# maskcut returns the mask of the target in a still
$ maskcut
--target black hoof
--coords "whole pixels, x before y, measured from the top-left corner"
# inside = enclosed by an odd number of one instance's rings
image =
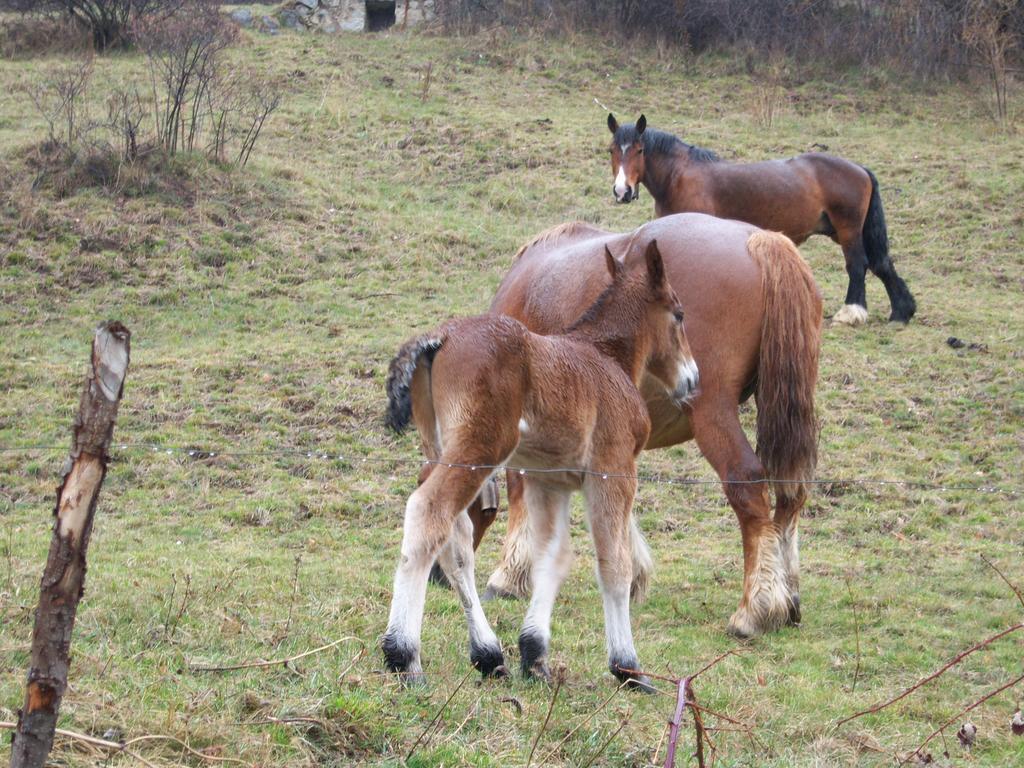
[[[385,659],[385,663],[388,670],[402,675],[406,674],[416,655],[415,649],[390,634],[385,634],[382,639],[381,644]]]
[[[636,659],[629,661],[611,661],[608,667],[612,673],[620,682],[624,683],[627,689],[645,693],[655,693],[656,691],[650,679],[645,675],[638,673],[639,665]]]
[[[471,661],[474,667],[480,671],[483,677],[492,677],[499,678],[509,675],[505,666],[504,657],[500,647],[493,647],[482,646],[478,647],[471,647]]]
[[[802,619],[800,604],[800,598],[798,594],[792,594],[788,620],[788,626],[799,627]]]
[[[546,663],[547,645],[543,639],[533,634],[521,633],[518,642],[521,660],[521,672],[526,679],[535,678],[551,681],[551,673]]]
[[[439,563],[435,562],[432,567],[428,579],[429,582],[445,588],[451,588],[451,585]]]

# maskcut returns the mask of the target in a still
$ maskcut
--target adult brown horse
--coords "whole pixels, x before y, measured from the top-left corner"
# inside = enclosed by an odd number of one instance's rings
[[[784,233],[798,245],[816,233],[826,235],[842,246],[849,282],[844,306],[832,317],[835,322],[858,326],[868,318],[864,275],[868,268],[883,282],[891,304],[890,321],[909,322],[917,306],[903,279],[898,276],[889,254],[887,231],[877,180],[871,171],[842,158],[820,153],[808,153],[789,159],[750,163],[724,163],[713,152],[689,145],[673,135],[648,127],[642,114],[635,124],[620,125],[610,113],[607,122],[613,137],[610,148],[614,198],[622,204],[637,199],[640,183],[654,196],[656,216],[685,212],[699,212],[749,222],[766,229]]]
[[[499,641],[484,616],[474,583],[473,526],[466,510],[498,466],[508,463],[539,472],[529,474],[524,497],[535,549],[532,599],[518,640],[523,673],[546,677],[551,611],[570,561],[566,556],[571,492],[584,492],[604,603],[608,657],[611,672],[631,685],[651,690],[647,679],[626,670],[639,669],[630,628],[629,601],[632,572],[630,541],[632,506],[637,484],[635,460],[651,434],[647,408],[637,388],[645,372],[658,382],[659,395],[680,406],[697,386],[697,369],[683,333],[683,310],[668,281],[657,244],[652,240],[623,267],[606,248],[601,264],[601,286],[564,334],[540,337],[512,318],[490,315],[453,321],[404,345],[389,367],[387,424],[398,432],[414,419],[425,455],[434,468],[408,501],[388,627],[381,643],[390,669],[413,679],[421,677],[420,632],[428,573],[436,556],[463,604],[469,626],[471,662],[485,675],[504,675],[504,660]]]
[[[744,558],[743,596],[728,625],[732,633],[747,637],[800,621],[798,519],[816,463],[817,429],[814,406],[822,315],[821,298],[808,267],[789,238],[742,223],[698,214],[680,214],[657,219],[628,234],[613,234],[584,223],[561,225],[539,236],[521,249],[515,263],[499,288],[490,310],[516,318],[537,333],[553,333],[570,325],[608,283],[601,256],[605,248],[625,256],[628,267],[656,237],[671,282],[686,312],[687,338],[701,372],[701,392],[681,408],[661,394],[661,387],[646,379],[642,387],[653,427],[646,448],[664,447],[693,439],[719,476],[741,527]],[[509,527],[500,564],[488,581],[488,595],[523,596],[531,589],[532,524],[523,512],[522,497],[532,478],[509,473]],[[638,529],[633,529],[634,593],[642,593],[651,561]],[[738,406],[753,393],[757,402],[757,453],[751,448],[739,421]],[[775,492],[774,516],[768,486]]]

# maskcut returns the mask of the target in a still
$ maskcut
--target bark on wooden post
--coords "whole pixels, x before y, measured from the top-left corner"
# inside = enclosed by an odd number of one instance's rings
[[[90,362],[78,413],[72,428],[72,446],[58,490],[52,541],[41,583],[40,601],[36,610],[25,702],[19,714],[17,730],[12,739],[10,768],[42,768],[52,747],[60,704],[67,685],[71,638],[78,605],[84,589],[87,550],[100,488],[106,473],[109,448],[129,360],[130,332],[121,322],[105,322],[96,329]]]

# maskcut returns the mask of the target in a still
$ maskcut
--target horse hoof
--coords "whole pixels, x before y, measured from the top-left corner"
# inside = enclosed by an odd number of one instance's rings
[[[799,594],[792,594],[788,620],[788,625],[794,627],[799,627],[802,619]]]
[[[507,670],[504,664],[505,660],[500,647],[489,647],[483,646],[471,648],[471,664],[481,672],[483,677],[501,677],[507,675]]]
[[[867,322],[868,316],[867,308],[854,304],[846,304],[832,318],[833,325],[839,325],[858,326]]]
[[[421,671],[402,672],[398,673],[400,678],[401,685],[405,688],[415,688],[426,687],[427,681],[425,674]]]
[[[522,668],[522,674],[524,679],[537,681],[549,684],[553,681],[553,676],[549,666],[545,660],[538,660],[528,667],[524,665]]]
[[[747,611],[741,609],[736,611],[730,619],[726,630],[729,635],[741,640],[748,640],[761,634],[761,630],[752,620]]]

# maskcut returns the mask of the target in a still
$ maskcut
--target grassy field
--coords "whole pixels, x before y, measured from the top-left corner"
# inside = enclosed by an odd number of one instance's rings
[[[826,327],[819,389],[821,478],[884,479],[1021,488],[1024,471],[1024,140],[987,119],[982,93],[962,86],[923,87],[871,70],[825,79],[783,74],[785,100],[770,129],[757,117],[758,86],[738,59],[685,59],[585,37],[552,40],[498,31],[474,37],[247,35],[231,57],[286,78],[287,95],[245,171],[189,160],[173,163],[139,193],[84,187],[59,200],[32,170],[44,126],[17,88],[56,60],[0,61],[0,328],[0,446],[65,445],[94,325],[118,317],[133,330],[133,356],[116,435],[123,442],[243,454],[195,459],[180,451],[118,450],[101,498],[61,726],[93,734],[165,734],[246,765],[525,765],[551,701],[552,689],[518,679],[480,684],[469,672],[463,614],[452,594],[431,586],[422,646],[430,687],[407,691],[383,673],[377,641],[384,628],[406,497],[416,484],[415,438],[390,436],[382,427],[385,367],[401,340],[450,316],[483,311],[520,242],[547,226],[578,217],[625,230],[652,216],[650,197],[620,208],[611,201],[603,104],[738,160],[795,154],[819,144],[873,168],[881,182],[896,263],[918,299],[919,314],[907,328],[891,326],[882,285],[868,282],[871,323],[860,329]],[[836,720],[899,692],[968,646],[1022,619],[1020,605],[981,555],[1024,584],[1024,502],[1020,495],[884,486],[825,485],[811,498],[802,528],[804,626],[742,644],[723,632],[742,586],[739,529],[719,487],[643,483],[636,508],[657,562],[650,598],[632,614],[640,659],[654,672],[683,675],[731,648],[741,649],[697,681],[702,704],[753,726],[753,735],[716,731],[717,766],[889,766],[960,709],[1021,672],[1022,634],[1000,641],[891,709],[837,729]],[[532,765],[660,765],[673,697],[618,694],[595,714],[615,686],[605,667],[602,619],[589,542],[576,505],[576,563],[554,612],[552,653],[567,675]],[[0,720],[13,720],[21,701],[34,608],[63,450],[0,451]],[[971,712],[980,734],[969,755],[951,733],[928,747],[940,765],[1024,765],[1024,739],[1011,736],[1008,723],[1024,685]],[[839,248],[818,238],[804,247],[831,313],[840,307],[846,284]],[[711,478],[693,444],[642,456],[643,473]],[[291,656],[345,637],[350,639],[290,666],[198,674],[188,666]],[[100,111],[102,85],[143,73],[139,57],[125,53],[98,59],[93,108]],[[502,600],[485,608],[507,650],[513,649],[525,605]],[[136,745],[154,765],[211,765],[169,742]],[[54,760],[60,765],[132,765],[59,739]],[[504,519],[478,552],[480,585],[497,562]],[[694,765],[691,730],[684,728],[678,765]],[[952,350],[949,335],[984,347]]]

